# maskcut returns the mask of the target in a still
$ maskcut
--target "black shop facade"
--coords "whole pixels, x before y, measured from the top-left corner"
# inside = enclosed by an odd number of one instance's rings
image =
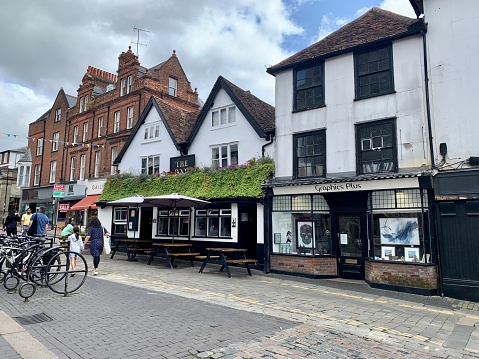
[[[270,181],[263,186],[265,193],[265,253],[266,261],[265,270],[269,272],[316,278],[343,278],[364,280],[372,287],[429,295],[437,294],[438,282],[436,263],[432,178],[429,174],[419,173],[364,175],[351,178],[328,178],[306,181]]]

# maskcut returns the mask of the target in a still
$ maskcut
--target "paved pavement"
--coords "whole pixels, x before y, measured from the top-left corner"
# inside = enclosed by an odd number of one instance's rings
[[[244,268],[233,268],[233,278],[229,278],[215,265],[208,265],[202,274],[198,273],[199,265],[193,268],[186,262],[178,261],[179,267],[174,270],[166,267],[166,261],[158,259],[149,267],[143,257],[137,262],[128,262],[121,253],[112,260],[102,257],[99,276],[88,278],[81,290],[65,298],[41,287],[27,304],[16,294],[0,291],[0,358],[216,358],[229,359],[244,358],[479,358],[479,331],[475,329],[479,321],[478,303],[470,303],[438,297],[426,297],[369,288],[366,283],[346,280],[317,280],[262,273],[255,270],[250,278]],[[19,321],[27,316],[43,314],[48,320],[40,323],[18,325]]]

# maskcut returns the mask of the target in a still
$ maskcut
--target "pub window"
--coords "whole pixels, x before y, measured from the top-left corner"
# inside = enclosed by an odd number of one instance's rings
[[[111,234],[117,234],[126,235],[127,233],[128,208],[126,207],[117,207],[119,208],[114,208],[113,223],[113,233]]]
[[[467,200],[466,203],[466,211],[467,215],[474,216],[478,216],[479,214],[479,201],[475,200]]]
[[[214,237],[212,238],[222,237],[231,238],[231,209],[201,209],[196,211],[195,216],[195,236],[208,237]]]
[[[163,236],[188,237],[189,233],[190,214],[190,210],[158,210],[158,221],[157,236]]]

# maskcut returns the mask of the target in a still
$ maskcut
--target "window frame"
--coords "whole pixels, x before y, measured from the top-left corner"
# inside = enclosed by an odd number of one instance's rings
[[[43,138],[39,138],[37,141],[37,145],[36,154],[37,156],[41,156],[43,153],[43,144],[44,140]]]
[[[229,105],[211,110],[211,127],[216,128],[225,127],[236,124],[236,105]],[[234,114],[231,117],[230,114]]]
[[[34,181],[33,185],[36,186],[38,186],[40,184],[41,168],[41,164],[36,164],[34,168]]]
[[[168,82],[168,93],[170,96],[177,97],[178,81],[177,79],[173,77],[169,77]],[[174,82],[173,84],[171,83]]]
[[[59,132],[55,132],[54,134],[53,132],[52,148],[52,152],[54,152],[58,151],[59,146],[59,142],[60,134]]]
[[[113,133],[116,133],[120,132],[120,115],[121,115],[120,111],[115,111],[114,114],[114,124]]]
[[[324,130],[320,130],[302,133],[293,134],[293,175],[295,179],[312,178],[321,178],[326,177],[327,169],[326,143],[326,130],[322,129]],[[308,156],[298,156],[298,139],[308,137],[318,136],[318,135],[322,137],[322,155]],[[305,157],[303,158],[314,157],[322,157],[323,161],[319,165],[323,165],[323,174],[321,175],[316,174],[301,176],[299,175],[300,171],[299,166],[299,159]],[[313,169],[313,166],[309,167]]]
[[[126,78],[122,78],[120,81],[120,96],[124,96],[126,93]]]
[[[116,166],[113,165],[114,161],[118,155],[118,146],[117,148],[116,146],[111,148],[111,165],[110,174],[112,175],[116,174]]]
[[[131,106],[127,108],[127,129],[131,129],[133,126],[134,107],[135,106]]]
[[[190,233],[190,229],[191,217],[189,209],[166,210],[158,207],[157,216],[157,221],[156,236],[161,237],[172,237],[170,236],[188,238]],[[186,232],[181,232],[181,229],[186,229]],[[163,229],[166,229],[166,233],[164,233]],[[166,223],[166,226],[162,225]]]
[[[239,142],[234,142],[230,143],[210,146],[211,150],[211,166],[214,168],[223,168],[228,166],[237,165],[239,164]],[[236,161],[237,162],[233,163],[232,159],[232,147],[236,145]],[[215,158],[215,153],[214,155],[215,150],[218,150],[218,158]],[[223,150],[226,146],[226,156],[224,156]],[[223,162],[226,158],[226,165],[223,165]]]
[[[114,207],[113,210],[113,215],[112,234],[117,235],[119,234],[127,236],[128,227],[127,229],[128,221],[128,207]],[[117,227],[123,227],[122,231],[118,230],[119,228]]]
[[[83,125],[83,131],[82,142],[86,142],[88,139],[88,122],[85,122]]]
[[[85,178],[86,160],[86,155],[84,154],[83,153],[80,157],[80,169],[79,180],[84,180]]]
[[[61,108],[57,108],[55,111],[55,122],[59,122],[61,119]]]
[[[195,210],[194,237],[201,237],[231,239],[232,237],[232,212],[231,207],[229,208],[196,209]],[[217,234],[210,233],[212,225],[215,225],[217,230]]]
[[[324,60],[307,66],[302,66],[294,69],[293,72],[293,112],[309,110],[326,106],[325,105],[325,80],[324,69],[325,71]],[[312,85],[302,88],[298,88],[298,75],[300,72],[310,70],[317,67],[321,70],[321,80],[319,84]],[[321,96],[322,99],[320,103],[310,105],[298,106],[298,96],[299,92],[305,92],[310,91],[317,88],[320,88]]]
[[[94,178],[96,178],[100,177],[101,161],[101,151],[96,151],[95,154],[95,163],[94,174]]]
[[[77,125],[75,127],[74,125],[73,132],[73,141],[71,142],[75,143],[78,143],[78,139],[79,129]]]
[[[54,160],[50,162],[50,170],[49,183],[55,183],[56,177],[56,168],[57,162],[58,161]]]
[[[74,157],[71,157],[70,166],[70,181],[75,181],[75,177],[76,163],[76,156],[72,156]]]
[[[132,86],[132,75],[128,75],[130,76],[127,76],[126,85],[126,94],[129,94],[131,92]]]
[[[361,123],[355,125],[356,141],[356,171],[358,175],[364,174],[375,173],[393,173],[397,172],[399,167],[397,154],[398,150],[397,137],[397,123],[396,118],[390,118],[369,122]],[[374,172],[365,172],[363,169],[363,159],[365,151],[378,151],[377,147],[373,147],[373,141],[371,136],[371,148],[367,150],[362,150],[363,140],[361,137],[361,129],[368,127],[377,126],[382,126],[388,124],[391,126],[392,130],[391,135],[391,146],[384,146],[380,147],[381,152],[385,148],[391,148],[392,152],[392,164],[393,168],[390,170],[385,170]],[[384,138],[381,134],[381,142],[384,143]]]
[[[102,135],[103,120],[103,116],[100,116],[98,119],[98,125],[97,136],[99,139]]]
[[[395,90],[393,60],[392,43],[387,43],[389,44],[377,46],[360,51],[354,52],[354,67],[355,89],[355,100],[359,100],[369,98],[390,94],[395,92]],[[386,72],[386,70],[382,70],[370,71],[366,74],[360,75],[359,65],[359,58],[364,55],[369,54],[383,50],[386,49],[388,54],[388,75],[390,83],[389,89],[381,91],[371,94],[371,92],[366,95],[361,95],[360,90],[360,79],[368,77],[377,74]],[[374,62],[371,61],[367,63]]]
[[[19,166],[17,185],[20,187],[27,187],[29,186],[30,178],[30,174],[31,166],[29,165],[23,165]]]
[[[160,156],[158,153],[157,155],[153,155],[145,156],[140,157],[141,163],[141,174],[145,174],[150,175],[159,174],[160,172]],[[155,159],[157,159],[158,165],[156,166],[155,165]],[[149,170],[151,166],[152,169],[151,174]],[[150,159],[152,164],[150,167]],[[156,172],[154,167],[157,167],[157,168]]]

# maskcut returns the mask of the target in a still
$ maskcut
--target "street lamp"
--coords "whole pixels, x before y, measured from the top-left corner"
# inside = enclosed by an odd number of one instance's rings
[[[7,218],[6,217],[6,211],[7,211],[6,207],[8,190],[9,178],[9,167],[7,166],[6,182],[5,189],[5,193],[3,207],[3,219]],[[0,174],[3,178],[3,173],[4,172],[0,171]]]

